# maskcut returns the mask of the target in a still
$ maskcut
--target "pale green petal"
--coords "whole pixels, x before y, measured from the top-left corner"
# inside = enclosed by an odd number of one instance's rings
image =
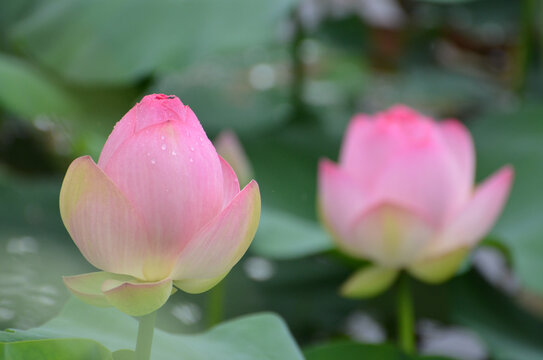
[[[212,288],[222,280],[227,275],[225,274],[218,277],[207,279],[194,279],[182,280],[174,281],[174,285],[185,292],[193,294],[196,294],[204,292]]]
[[[366,267],[354,273],[341,287],[341,294],[346,297],[353,298],[366,298],[375,296],[386,290],[394,281],[398,275],[398,269],[388,268],[372,265],[373,266]]]
[[[168,279],[156,282],[125,282],[114,279],[110,279],[105,281],[102,285],[102,291],[110,304],[128,315],[137,316],[142,316],[157,310],[165,304],[172,292],[172,281]]]
[[[440,283],[445,281],[455,275],[469,251],[469,248],[463,247],[437,257],[426,259],[416,262],[408,267],[409,273],[421,281],[429,283]]]
[[[79,299],[91,305],[103,307],[109,307],[111,305],[102,292],[102,285],[106,280],[113,279],[120,281],[131,281],[136,279],[129,276],[114,274],[106,272],[94,272],[79,275],[63,277],[63,280],[68,289]]]

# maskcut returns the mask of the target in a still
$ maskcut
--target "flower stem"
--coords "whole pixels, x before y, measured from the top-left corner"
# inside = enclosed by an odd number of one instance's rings
[[[225,283],[225,279],[219,283],[210,291],[208,301],[208,322],[209,326],[213,326],[217,324],[222,320],[223,316],[223,308],[224,296],[225,288],[224,290]]]
[[[525,89],[529,64],[530,57],[532,54],[532,35],[534,19],[534,16],[537,12],[536,3],[532,0],[522,0],[520,8],[519,29],[519,34],[516,52],[514,53],[513,72],[513,89],[520,95],[522,95]]]
[[[149,360],[150,358],[153,338],[154,328],[156,316],[156,311],[149,314],[143,316],[139,318],[139,324],[137,340],[135,354],[135,360]]]
[[[399,284],[397,296],[398,335],[398,339],[400,347],[406,354],[413,354],[415,349],[414,324],[414,317],[413,302],[410,287],[409,278],[407,274],[402,274]]]
[[[290,102],[292,106],[291,122],[296,123],[302,123],[307,122],[312,118],[307,115],[307,107],[304,100],[305,85],[306,79],[305,66],[302,57],[302,44],[306,35],[299,15],[297,10],[293,10],[292,14],[293,34],[290,47],[291,57],[291,67],[292,77],[290,89],[291,93],[291,98]]]

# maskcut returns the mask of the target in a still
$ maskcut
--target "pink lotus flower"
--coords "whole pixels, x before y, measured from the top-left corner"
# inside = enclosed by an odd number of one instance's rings
[[[405,106],[398,105],[374,116],[356,115],[346,133],[338,165],[326,160],[321,161],[319,169],[319,192],[321,218],[341,249],[355,257],[372,260],[375,265],[356,273],[343,287],[344,295],[361,296],[371,295],[383,290],[395,279],[399,269],[405,269],[419,279],[429,282],[442,282],[453,275],[468,252],[491,228],[503,208],[513,180],[513,171],[508,165],[474,189],[475,156],[473,142],[467,129],[457,120],[437,122]]]
[[[65,283],[75,295],[95,305],[114,306],[131,315],[142,315],[153,311],[162,306],[171,294],[173,286],[190,293],[198,293],[208,290],[220,281],[245,253],[255,234],[260,216],[260,196],[257,182],[251,181],[241,192],[236,175],[228,163],[218,155],[191,109],[174,96],[148,95],[116,124],[103,149],[97,165],[89,156],[78,157],[69,167],[60,192],[60,208],[62,219],[72,238],[86,259],[103,272],[65,277]]]
[[[235,133],[231,131],[225,130],[218,135],[214,142],[215,147],[218,153],[231,165],[237,176],[241,184],[247,184],[253,177],[253,172],[251,164],[246,154],[244,149]]]

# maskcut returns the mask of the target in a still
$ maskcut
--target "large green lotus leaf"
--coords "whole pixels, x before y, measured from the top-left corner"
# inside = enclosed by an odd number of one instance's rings
[[[153,345],[152,356],[153,360],[169,360],[179,358],[186,360],[252,359],[273,360],[297,360],[303,358],[285,323],[278,316],[268,313],[263,313],[244,317],[218,325],[207,332],[197,335],[175,335],[156,329]],[[134,348],[137,331],[137,320],[114,309],[93,307],[71,298],[57,317],[40,327],[25,331],[0,332],[0,341],[7,342],[25,339],[70,338],[74,337],[91,339],[104,345],[111,351]]]
[[[39,360],[70,360],[78,359],[93,360],[113,360],[111,352],[102,345],[94,341],[85,339],[46,339],[44,340],[36,340],[0,343],[0,358],[3,360],[17,360],[34,359]]]
[[[26,17],[12,28],[10,35],[12,42],[26,54],[36,58],[42,64],[53,69],[71,82],[101,84],[115,84],[128,83],[147,75],[158,69],[171,70],[219,52],[242,49],[271,41],[276,33],[275,29],[283,13],[289,8],[292,0],[269,1],[265,0],[235,0],[227,1],[205,0],[118,0],[114,2],[107,0],[88,1],[84,0],[59,0],[51,2],[43,2]]]
[[[77,112],[77,107],[74,101],[68,92],[46,75],[28,63],[20,59],[6,55],[0,53],[0,94],[0,106],[6,109],[11,113],[26,118],[32,118],[39,115],[71,116]]]
[[[381,344],[377,345],[369,344],[363,344],[350,341],[339,342],[321,345],[306,349],[304,353],[306,360],[327,360],[331,359],[352,360],[368,359],[391,360],[448,360],[444,357],[430,356],[411,356],[404,354],[395,346],[388,344]]]
[[[92,152],[94,156],[98,154],[110,129],[133,104],[137,98],[136,89],[126,87],[106,88],[89,88],[73,86],[68,86],[33,64],[23,59],[0,53],[0,109],[23,120],[32,121],[41,117],[55,127],[55,132],[62,137],[66,136],[70,144],[78,154]]]
[[[242,138],[249,157],[254,169],[256,178],[260,185],[263,203],[263,213],[257,234],[251,249],[259,255],[275,259],[294,259],[330,250],[334,247],[330,238],[316,218],[316,199],[317,165],[320,157],[333,155],[337,150],[330,145],[331,141],[325,134],[312,128],[291,126],[262,138]]]
[[[43,323],[59,312],[69,293],[60,279],[62,275],[88,272],[92,270],[68,235],[61,221],[58,206],[58,196],[62,178],[32,178],[15,175],[0,167],[0,197],[2,201],[0,208],[0,313],[0,330],[8,327],[27,328],[36,326]]]
[[[490,286],[482,279],[474,273],[470,273],[457,279],[452,282],[449,296],[452,320],[476,332],[487,345],[493,359],[502,360],[518,359],[529,360],[543,359],[543,344],[542,340],[543,328],[543,321],[521,309],[513,300]]]
[[[515,178],[511,195],[504,212],[492,233],[494,237],[501,240],[510,250],[512,257],[514,270],[523,285],[543,294],[543,282],[540,277],[543,272],[543,223],[541,219],[543,212],[543,192],[541,186],[543,179],[543,107],[539,105],[523,105],[512,111],[493,114],[475,120],[470,126],[473,133],[477,151],[477,177],[482,180],[505,164],[512,164],[515,170]]]

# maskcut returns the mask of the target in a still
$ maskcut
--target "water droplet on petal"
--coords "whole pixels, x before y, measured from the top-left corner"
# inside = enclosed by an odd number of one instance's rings
[[[196,150],[194,148],[194,147],[191,146],[190,149],[192,151]]]
[[[162,144],[161,148],[162,150],[166,150],[166,144]]]
[[[156,164],[156,160],[154,159],[152,159],[151,162],[153,165]]]
[[[165,138],[165,136],[161,136],[161,140],[164,140]]]
[[[176,151],[172,151],[171,153],[174,157],[175,156],[177,155]]]
[[[190,158],[189,160],[191,163],[194,162],[193,158]]]
[[[152,154],[149,152],[147,152],[147,156],[150,156]]]

